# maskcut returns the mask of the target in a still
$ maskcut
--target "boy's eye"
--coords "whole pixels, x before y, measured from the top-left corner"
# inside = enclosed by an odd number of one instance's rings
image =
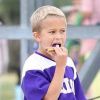
[[[65,33],[65,30],[61,30],[60,33]]]
[[[51,31],[48,33],[54,34],[55,32],[56,31]]]

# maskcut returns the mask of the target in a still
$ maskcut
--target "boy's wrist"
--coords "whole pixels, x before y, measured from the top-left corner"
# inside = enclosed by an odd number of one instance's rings
[[[66,66],[56,66],[56,69],[61,71],[62,69],[62,71],[65,70]]]

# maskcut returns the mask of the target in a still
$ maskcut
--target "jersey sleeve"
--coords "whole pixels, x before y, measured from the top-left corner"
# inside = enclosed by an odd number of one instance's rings
[[[84,94],[83,90],[80,83],[78,75],[77,76],[77,77],[74,82],[75,90],[75,95],[77,100],[86,100],[86,98]]]
[[[29,71],[28,70],[23,78],[21,86],[25,96],[24,98],[26,98],[26,100],[42,100],[46,93],[48,89],[50,83],[48,79],[46,78],[44,73],[43,72],[43,71],[36,70],[38,71],[34,70],[36,71],[30,70]]]

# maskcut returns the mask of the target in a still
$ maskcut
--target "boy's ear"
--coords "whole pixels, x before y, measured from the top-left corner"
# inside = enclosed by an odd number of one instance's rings
[[[38,43],[40,40],[40,33],[36,32],[33,32],[33,37]]]

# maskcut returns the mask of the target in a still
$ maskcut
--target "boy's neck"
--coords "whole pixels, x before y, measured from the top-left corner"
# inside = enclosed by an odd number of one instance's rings
[[[37,52],[38,52],[51,59],[52,60],[54,60],[46,51],[38,49]]]

